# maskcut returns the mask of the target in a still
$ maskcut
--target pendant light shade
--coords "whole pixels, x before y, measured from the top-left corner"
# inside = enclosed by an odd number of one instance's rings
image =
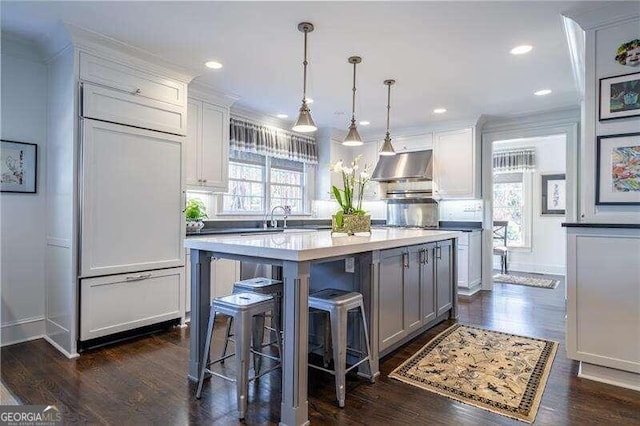
[[[356,84],[356,65],[362,62],[362,58],[358,56],[353,56],[348,59],[349,63],[353,64],[353,77],[352,100],[352,115],[351,122],[348,133],[344,141],[343,140],[343,145],[348,146],[360,146],[364,144],[357,130],[355,118],[355,106]]]
[[[307,69],[308,62],[307,59],[307,34],[315,29],[312,23],[304,22],[298,25],[298,30],[304,33],[304,53],[303,70],[304,68],[303,77],[303,91],[302,104],[300,108],[298,118],[295,124],[292,128],[293,131],[306,133],[309,132],[313,132],[317,130],[317,128],[311,116],[307,103],[306,91]]]
[[[379,153],[380,156],[392,156],[396,154],[392,144],[389,130],[390,104],[390,99],[391,85],[395,84],[395,80],[390,79],[384,81],[384,84],[388,86],[388,94],[387,111],[386,134],[382,147]]]

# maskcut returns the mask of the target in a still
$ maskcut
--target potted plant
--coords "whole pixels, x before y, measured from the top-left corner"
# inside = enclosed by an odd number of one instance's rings
[[[332,165],[330,169],[332,172],[342,174],[343,188],[341,189],[336,186],[332,186],[332,194],[341,208],[332,216],[332,232],[345,233],[349,235],[353,235],[359,232],[370,232],[371,228],[371,218],[362,208],[362,203],[364,194],[364,190],[371,177],[370,166],[366,165],[361,169],[359,163],[362,157],[360,154],[346,168],[341,160]]]
[[[187,232],[197,232],[201,230],[204,226],[203,219],[209,218],[206,213],[206,208],[204,204],[201,200],[197,199],[191,199],[187,201],[185,212],[186,224]]]

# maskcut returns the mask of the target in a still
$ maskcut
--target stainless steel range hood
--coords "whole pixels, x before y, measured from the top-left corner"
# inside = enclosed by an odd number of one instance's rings
[[[395,154],[395,156],[380,156],[377,164],[372,176],[372,180],[384,182],[411,181],[431,181],[433,177],[432,150],[426,150],[412,152]]]

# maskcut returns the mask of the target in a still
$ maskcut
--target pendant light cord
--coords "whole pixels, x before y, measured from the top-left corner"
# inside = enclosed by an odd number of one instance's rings
[[[389,84],[388,87],[388,96],[387,111],[386,130],[387,136],[389,135],[390,111],[391,106],[390,105],[390,98],[391,84]]]
[[[303,70],[304,68],[303,75],[303,98],[302,100],[304,105],[306,102],[306,89],[307,71],[307,67],[308,63],[307,58],[307,37],[308,31],[304,30],[304,53]]]
[[[356,67],[357,63],[354,62],[353,67],[354,68],[353,73],[353,79],[352,100],[352,123],[355,123],[355,109],[356,89]]]

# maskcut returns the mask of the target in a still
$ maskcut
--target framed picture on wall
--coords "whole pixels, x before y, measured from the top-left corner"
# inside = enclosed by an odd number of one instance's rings
[[[640,116],[640,72],[610,77],[600,79],[600,100],[599,117],[600,121]]]
[[[21,193],[37,193],[37,144],[0,140],[0,192]]]
[[[554,215],[565,215],[566,207],[566,174],[543,174],[541,177],[541,215],[549,216]]]
[[[597,140],[596,175],[596,205],[640,205],[640,133],[599,136]]]

